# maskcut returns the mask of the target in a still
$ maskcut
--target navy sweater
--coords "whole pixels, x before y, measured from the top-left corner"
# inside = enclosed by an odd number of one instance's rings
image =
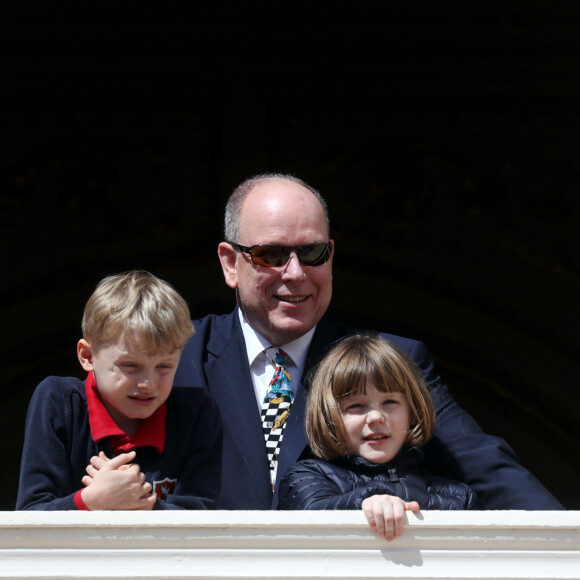
[[[84,382],[76,378],[52,376],[42,381],[33,394],[28,410],[16,510],[77,510],[73,495],[83,487],[82,480],[91,457],[102,451],[109,457],[114,456],[107,439],[96,443],[91,436]],[[166,442],[163,453],[157,453],[153,447],[137,448],[135,461],[151,484],[168,480],[171,493],[164,499],[157,498],[154,509],[215,509],[219,498],[221,477],[222,431],[221,422],[216,405],[204,389],[174,387],[167,401]]]

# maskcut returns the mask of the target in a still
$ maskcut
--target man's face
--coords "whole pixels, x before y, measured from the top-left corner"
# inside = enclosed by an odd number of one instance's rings
[[[220,257],[227,285],[237,289],[238,301],[243,313],[250,325],[274,346],[282,345],[302,336],[315,326],[328,308],[332,292],[332,261],[334,246],[328,262],[318,266],[305,266],[300,263],[294,251],[287,263],[278,267],[267,267],[254,264],[248,254],[234,251],[230,245],[223,243],[220,247]],[[239,243],[245,246],[261,244],[278,244],[288,246],[296,246],[330,241],[326,219],[320,203],[311,192],[294,182],[281,180],[266,180],[258,185],[247,197],[242,208]]]

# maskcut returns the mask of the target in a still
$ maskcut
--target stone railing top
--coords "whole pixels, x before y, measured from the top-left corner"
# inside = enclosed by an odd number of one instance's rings
[[[202,512],[187,511],[160,512],[0,512],[0,578],[277,578],[354,578],[580,578],[580,512],[525,512],[521,511],[459,512],[422,512],[410,515],[402,537],[390,543],[372,533],[361,512],[329,511],[288,512],[233,511]]]

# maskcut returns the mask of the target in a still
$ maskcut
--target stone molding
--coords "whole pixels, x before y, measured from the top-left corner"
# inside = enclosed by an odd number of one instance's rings
[[[493,579],[526,578],[559,579],[580,578],[580,512],[527,512],[519,511],[475,512],[425,512],[410,514],[403,536],[389,544],[370,531],[362,512],[268,512],[220,511],[214,512],[0,512],[0,578],[57,578],[76,579],[178,578],[221,579],[237,578],[306,579],[329,578],[368,579],[372,578]]]

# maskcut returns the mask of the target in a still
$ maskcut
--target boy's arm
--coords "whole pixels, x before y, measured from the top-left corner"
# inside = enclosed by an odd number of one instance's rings
[[[75,444],[86,439],[90,429],[87,420],[83,421],[82,407],[86,405],[82,396],[83,383],[77,379],[70,378],[48,377],[35,390],[28,409],[16,507],[17,510],[77,510],[74,500],[75,493],[82,488],[81,478],[86,464],[86,456],[80,457],[77,466],[75,452],[84,446]],[[71,439],[73,422],[76,440]],[[79,418],[76,422],[72,418]]]
[[[188,409],[188,417],[184,420],[193,427],[189,430],[189,441],[182,441],[180,450],[173,441],[173,449],[164,452],[176,454],[183,463],[183,467],[177,478],[175,490],[164,499],[158,498],[154,508],[175,510],[182,509],[217,509],[221,488],[222,456],[222,425],[217,405],[206,390],[187,386],[186,388],[175,388],[174,408]],[[168,433],[168,445],[172,444],[171,437]],[[168,429],[170,417],[168,409]],[[184,447],[186,456],[183,462]]]

